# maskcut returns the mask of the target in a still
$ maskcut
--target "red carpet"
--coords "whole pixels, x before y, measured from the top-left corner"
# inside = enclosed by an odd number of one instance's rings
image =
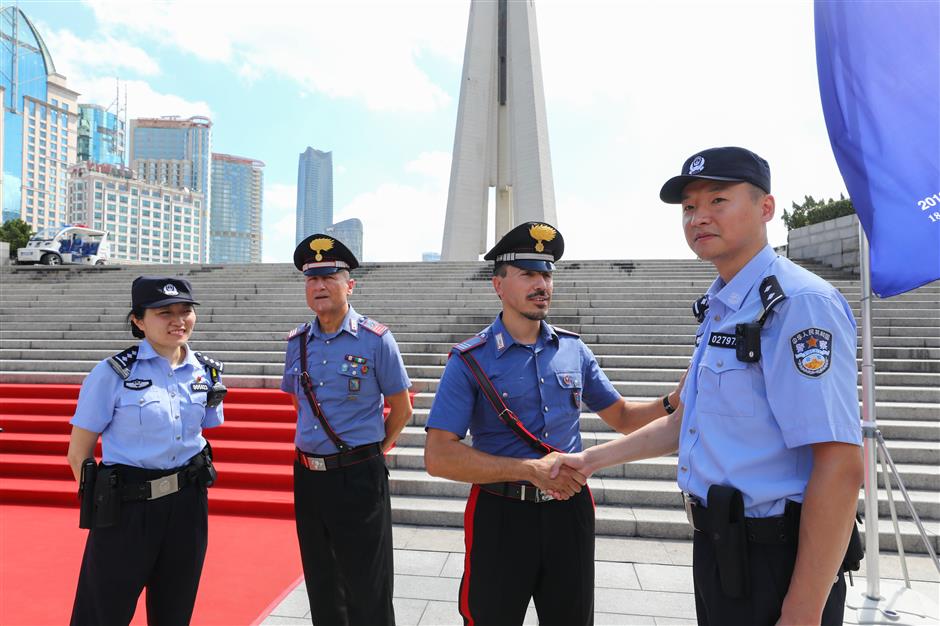
[[[209,545],[193,619],[193,625],[243,625],[259,623],[299,580],[301,569],[293,521],[220,515],[211,515],[209,521]],[[0,622],[6,626],[41,626],[67,624],[70,614],[86,533],[77,527],[77,508],[6,505],[0,506]],[[133,624],[146,624],[142,595]]]

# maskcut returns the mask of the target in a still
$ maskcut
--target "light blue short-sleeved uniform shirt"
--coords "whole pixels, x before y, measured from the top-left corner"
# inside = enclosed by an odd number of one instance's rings
[[[582,401],[595,411],[609,407],[621,397],[600,368],[593,354],[578,336],[553,327],[543,321],[537,341],[532,347],[517,343],[505,328],[500,316],[477,336],[486,342],[470,351],[503,399],[531,433],[563,452],[581,451],[580,418]],[[470,431],[474,448],[493,455],[518,458],[536,458],[542,456],[525,443],[506,426],[483,394],[476,380],[460,357],[452,352],[444,371],[428,418],[427,427],[449,431],[462,438]]]
[[[223,424],[223,406],[206,407],[207,388],[212,384],[206,370],[187,346],[185,360],[174,368],[145,339],[140,342],[137,358],[130,368],[130,374],[126,380],[122,379],[105,360],[97,364],[83,382],[75,414],[70,423],[86,430],[101,433],[102,459],[106,465],[121,464],[148,469],[170,469],[182,466],[205,447],[206,441],[201,430]]]
[[[285,369],[281,384],[282,390],[295,396],[299,407],[295,443],[296,447],[307,453],[326,455],[335,454],[339,451],[323,430],[313,413],[301,386],[300,341],[307,341],[308,372],[314,386],[317,400],[330,426],[344,442],[353,447],[380,442],[385,438],[383,411],[384,396],[391,396],[408,389],[411,384],[398,347],[391,332],[378,324],[379,334],[368,328],[375,323],[360,315],[350,306],[338,331],[329,335],[322,332],[316,319],[310,324],[304,337],[294,337],[288,341],[285,357]]]
[[[826,281],[777,254],[767,245],[727,285],[719,276],[705,295],[709,306],[697,333],[695,350],[682,397],[684,412],[678,455],[678,481],[680,488],[707,503],[707,491],[712,484],[730,485],[742,491],[747,517],[781,516],[787,500],[801,502],[813,467],[811,443],[838,442],[861,445],[856,362],[857,331],[851,309],[842,295]],[[772,310],[761,331],[761,360],[752,364],[737,360],[734,347],[722,347],[722,334],[734,336],[736,323],[756,321],[763,309],[758,288],[765,276],[775,276],[787,297]]]

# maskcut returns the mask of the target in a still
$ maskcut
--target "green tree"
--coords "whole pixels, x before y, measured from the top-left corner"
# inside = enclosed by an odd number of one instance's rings
[[[0,228],[0,241],[7,241],[10,245],[10,257],[15,258],[18,249],[25,246],[30,238],[34,233],[26,222],[19,218],[15,218],[5,221]]]
[[[855,210],[851,200],[840,194],[840,200],[830,199],[826,201],[817,201],[811,196],[805,196],[803,204],[792,203],[792,212],[784,211],[782,217],[784,223],[789,230],[826,221],[847,215],[855,214]]]

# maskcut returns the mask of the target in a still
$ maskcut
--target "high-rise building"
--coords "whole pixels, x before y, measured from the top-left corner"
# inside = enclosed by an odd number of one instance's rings
[[[129,130],[129,153],[131,168],[136,172],[139,179],[156,184],[199,192],[207,199],[211,199],[211,120],[206,117],[198,116],[185,119],[171,117],[140,119],[131,120]],[[211,202],[203,212],[203,222],[200,227],[204,237],[203,246],[203,258],[209,258],[208,221],[211,216]]]
[[[77,158],[79,162],[90,161],[96,163],[116,165],[125,165],[125,123],[116,113],[96,104],[79,104],[77,151]]]
[[[324,152],[308,147],[299,157],[295,236],[296,244],[312,233],[324,232],[333,222],[332,152]]]
[[[0,118],[0,152],[2,220],[21,218],[34,229],[53,226],[67,220],[67,166],[76,160],[78,93],[67,88],[65,77],[57,73],[51,56],[36,28],[16,4],[0,7],[0,96],[3,102],[3,112]]]
[[[329,226],[324,232],[332,236],[342,242],[355,256],[361,262],[363,259],[363,225],[360,219],[355,218],[351,218]]]
[[[224,154],[212,153],[211,205],[213,210],[210,219],[210,263],[261,263],[262,245],[263,163],[257,160]]]
[[[71,166],[69,174],[69,220],[109,232],[113,260],[120,261],[151,263],[194,263],[205,262],[202,253],[204,197],[199,193],[150,183],[137,179],[134,172],[126,167],[86,162]]]

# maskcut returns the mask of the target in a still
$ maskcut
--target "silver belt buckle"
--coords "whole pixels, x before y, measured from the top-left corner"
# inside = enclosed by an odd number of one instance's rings
[[[538,500],[540,503],[554,500],[553,496],[539,489],[536,490]]]
[[[520,485],[520,500],[525,501],[526,485],[522,484],[524,485]]]
[[[692,510],[698,504],[695,498],[686,492],[682,492],[683,501],[688,521],[693,530],[701,532],[695,525]]]
[[[179,490],[178,472],[174,474],[150,481],[149,480],[151,494],[147,500],[152,500],[175,493]]]
[[[304,457],[307,461],[307,469],[314,471],[326,471],[326,466],[324,458],[304,455]]]

